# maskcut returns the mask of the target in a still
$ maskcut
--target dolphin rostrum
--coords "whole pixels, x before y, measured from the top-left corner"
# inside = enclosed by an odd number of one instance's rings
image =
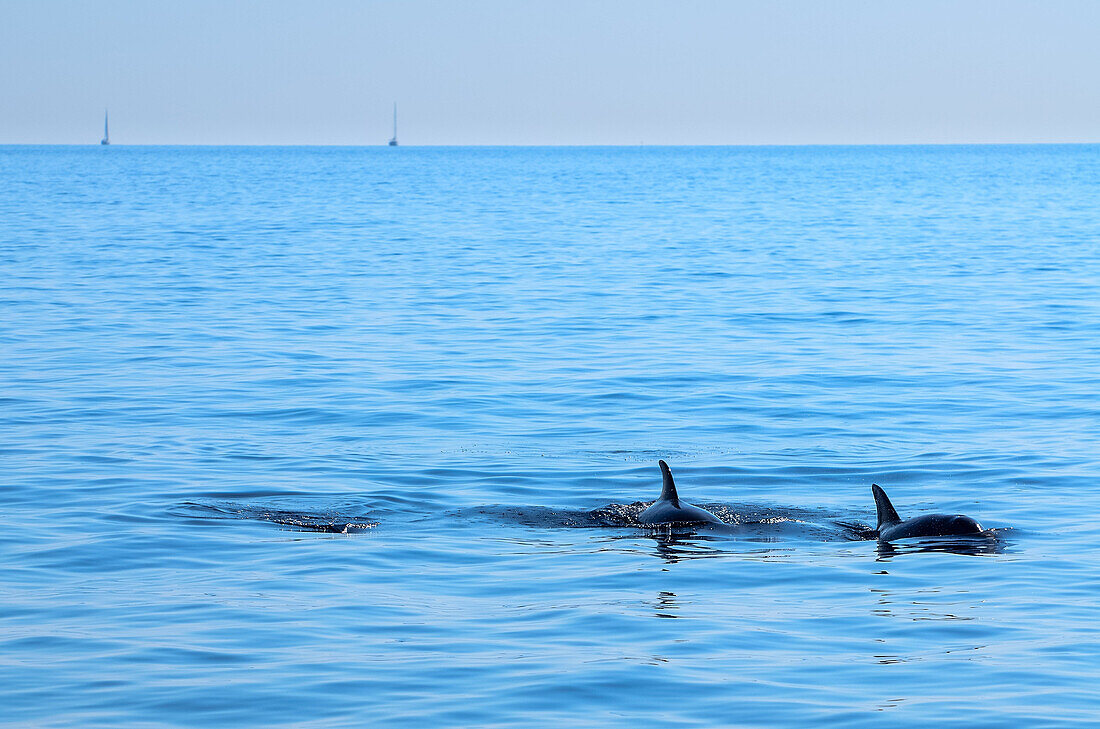
[[[921,515],[902,521],[883,489],[876,484],[871,485],[876,504],[878,524],[877,528],[879,541],[888,541],[912,537],[967,536],[979,535],[985,531],[975,519],[962,515],[932,514]]]
[[[660,497],[639,515],[638,521],[643,524],[688,523],[723,523],[718,517],[703,509],[684,502],[679,499],[673,477],[667,463],[660,459],[659,464],[663,477],[663,484]]]

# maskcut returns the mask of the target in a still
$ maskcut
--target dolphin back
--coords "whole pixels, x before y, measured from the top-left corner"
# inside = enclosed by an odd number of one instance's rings
[[[639,515],[638,520],[641,524],[683,523],[722,523],[721,519],[702,508],[680,501],[671,471],[665,461],[660,460],[659,464],[663,477],[662,491],[660,497]]]
[[[674,507],[670,502],[658,500],[639,515],[638,523],[643,525],[664,524],[685,524],[708,523],[722,524],[722,520],[703,508],[682,502],[680,507]]]
[[[903,522],[884,526],[879,533],[879,540],[884,541],[917,537],[937,537],[956,536],[960,537],[979,536],[985,533],[981,524],[974,519],[965,515],[937,514],[925,514],[910,519]]]
[[[902,521],[882,488],[873,483],[872,491],[875,498],[878,518],[878,537],[881,542],[914,537],[970,536],[984,534],[983,526],[974,519],[965,515],[931,514],[921,515]]]

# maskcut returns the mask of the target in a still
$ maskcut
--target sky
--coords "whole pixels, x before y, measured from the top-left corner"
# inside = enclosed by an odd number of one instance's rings
[[[105,107],[110,111],[113,144],[251,144],[382,145],[391,136],[392,104],[399,104],[399,139],[405,145],[704,145],[1100,142],[1100,2],[1092,0],[776,0],[752,2],[708,0],[464,0],[294,1],[0,0],[0,143],[98,144]]]

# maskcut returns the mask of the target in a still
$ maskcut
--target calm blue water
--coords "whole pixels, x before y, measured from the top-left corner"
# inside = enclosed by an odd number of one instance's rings
[[[0,723],[31,726],[638,727],[1095,726],[1100,717],[1100,460],[1100,146],[1044,147],[595,149],[0,148],[0,514]],[[999,531],[988,549],[924,543],[881,547],[859,527],[876,525],[870,483],[883,484],[901,513],[964,512]],[[653,533],[630,525],[631,514],[659,491],[658,457],[670,461],[683,497],[736,523],[723,532]]]

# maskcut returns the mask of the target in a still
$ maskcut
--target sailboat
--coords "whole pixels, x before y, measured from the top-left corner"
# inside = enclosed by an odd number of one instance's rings
[[[108,117],[107,110],[105,110],[104,129],[104,136],[101,141],[101,145],[108,145],[110,144],[108,128]]]
[[[389,140],[388,145],[391,146],[398,146],[397,133],[397,114],[396,103],[394,103],[393,120],[393,137]]]

